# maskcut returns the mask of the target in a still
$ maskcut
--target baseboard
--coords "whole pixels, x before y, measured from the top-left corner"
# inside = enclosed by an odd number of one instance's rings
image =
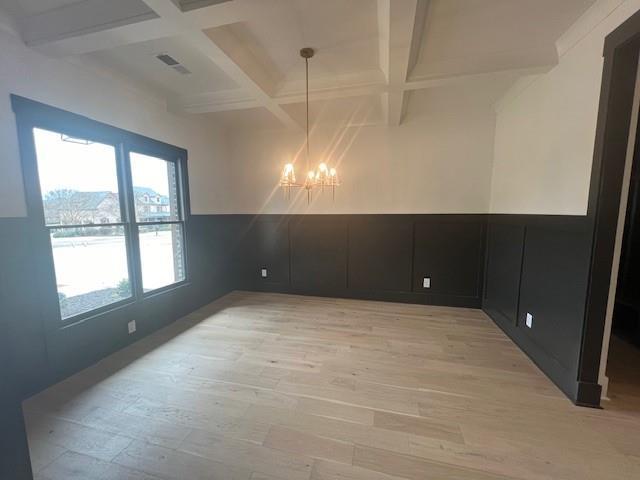
[[[577,393],[575,401],[576,405],[594,408],[601,408],[600,403],[602,395],[602,386],[596,383],[591,383],[579,381],[577,384]]]
[[[305,289],[301,289],[281,284],[269,284],[257,285],[244,285],[238,288],[241,290],[277,293],[324,297],[366,300],[400,303],[418,304],[451,307],[480,309],[482,303],[480,297],[471,297],[448,295],[421,294],[412,292],[384,291],[368,291],[351,289],[343,290]]]

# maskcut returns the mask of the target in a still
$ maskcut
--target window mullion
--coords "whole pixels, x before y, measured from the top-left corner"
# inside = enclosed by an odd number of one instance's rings
[[[124,218],[126,222],[127,238],[127,247],[128,251],[130,276],[132,285],[132,291],[135,298],[142,298],[142,280],[140,256],[140,250],[138,234],[138,228],[135,222],[135,199],[131,176],[130,159],[129,153],[131,148],[124,142],[120,144],[120,169],[123,187],[122,189],[123,195]]]
[[[185,192],[183,191],[184,179],[183,164],[180,158],[178,158],[175,164],[176,166],[177,195],[178,211],[178,216],[179,220],[184,221],[185,217]]]

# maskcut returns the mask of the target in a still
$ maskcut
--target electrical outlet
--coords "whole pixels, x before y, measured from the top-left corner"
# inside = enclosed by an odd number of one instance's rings
[[[423,288],[427,289],[431,287],[431,278],[429,277],[424,277],[423,280]]]
[[[533,322],[533,315],[529,313],[527,313],[526,316],[525,323],[528,328],[532,328]]]
[[[262,278],[266,278],[268,275],[267,270],[266,268],[262,268],[261,270],[261,274]]]
[[[128,333],[130,334],[134,334],[132,333],[136,332],[136,322],[137,321],[133,320],[129,322],[128,323]]]

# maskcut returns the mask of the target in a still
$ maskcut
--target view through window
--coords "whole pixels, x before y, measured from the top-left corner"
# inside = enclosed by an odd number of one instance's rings
[[[124,160],[119,169],[116,146],[69,137],[60,133],[37,128],[33,130],[45,223],[51,242],[61,317],[67,319],[129,299],[135,295],[134,273],[140,270],[142,290],[147,292],[185,280],[183,215],[180,206],[177,166],[175,162],[131,152],[129,165]],[[130,165],[133,186],[127,188],[123,172]],[[131,242],[131,235],[137,236],[137,242]],[[129,189],[132,194],[121,191]]]
[[[131,151],[130,156],[133,188],[135,200],[135,215],[138,228],[143,290],[148,291],[184,280],[184,264],[182,224],[180,220],[177,173],[175,163]]]

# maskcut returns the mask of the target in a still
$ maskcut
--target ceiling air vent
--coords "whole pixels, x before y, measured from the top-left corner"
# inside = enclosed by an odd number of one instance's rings
[[[172,66],[179,65],[179,62],[169,55],[167,54],[159,54],[155,57],[164,63],[169,66]]]
[[[162,62],[166,65],[169,66],[179,73],[185,75],[191,74],[191,71],[189,70],[179,62],[171,56],[165,53],[156,55],[156,58]]]

